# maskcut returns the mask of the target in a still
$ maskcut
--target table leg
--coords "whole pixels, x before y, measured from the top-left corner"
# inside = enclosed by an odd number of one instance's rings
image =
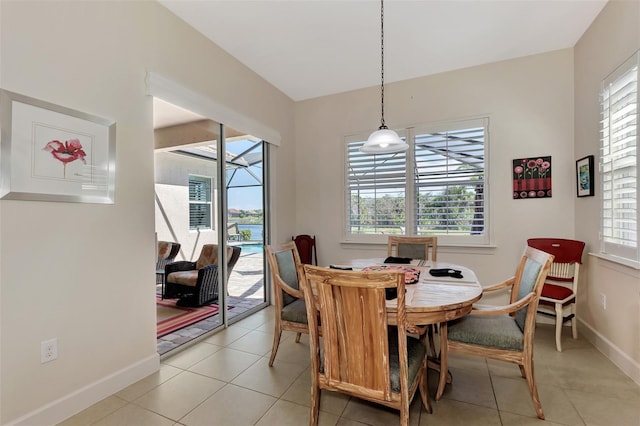
[[[446,384],[447,383],[451,383],[452,379],[450,372],[448,371],[447,346],[447,322],[440,323],[440,372],[439,383],[435,399],[437,402],[442,397]]]

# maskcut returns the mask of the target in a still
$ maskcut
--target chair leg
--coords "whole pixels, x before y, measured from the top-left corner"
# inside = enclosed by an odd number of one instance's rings
[[[556,320],[555,329],[555,333],[556,347],[558,352],[562,352],[561,341],[561,337],[564,318],[563,317],[563,309],[562,304],[556,303],[555,306]]]
[[[535,381],[534,372],[533,361],[530,357],[529,359],[525,359],[524,365],[523,365],[525,372],[527,382],[530,393],[535,410],[539,419],[543,420],[545,419],[543,411],[539,397]]]
[[[273,366],[280,340],[282,331],[280,327],[278,322],[276,320],[276,324],[274,334],[274,338],[272,348],[272,352],[269,361],[269,367]]]
[[[301,336],[302,333],[297,333],[296,336],[295,342],[298,343],[300,342]]]
[[[573,339],[577,339],[578,337],[577,326],[576,307],[575,300],[571,307],[571,311],[573,315],[572,320],[571,318],[572,335]]]
[[[433,411],[428,393],[428,370],[427,363],[425,362],[423,378],[419,384],[419,390],[423,405],[429,414],[433,413]]]
[[[318,426],[318,421],[319,411],[321,391],[318,386],[314,383],[312,383],[311,390],[310,416],[309,423],[310,426]]]
[[[447,355],[448,357],[447,342],[447,334],[448,330],[446,321],[440,324],[440,371],[438,388],[436,394],[435,400],[439,401],[443,395],[447,380],[448,370],[448,362]]]

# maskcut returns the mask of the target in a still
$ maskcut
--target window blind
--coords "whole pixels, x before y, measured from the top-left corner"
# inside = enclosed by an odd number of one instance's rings
[[[347,213],[346,239],[353,241],[381,242],[387,238],[383,234],[430,235],[439,236],[444,244],[488,244],[486,192],[486,163],[488,118],[477,118],[408,128],[400,132],[411,148],[406,152],[387,154],[367,154],[359,151],[366,136],[347,138]]]
[[[633,261],[640,261],[640,252],[638,248],[638,158],[637,152],[638,138],[638,88],[640,53],[637,52],[603,82],[601,94],[601,153],[600,164],[602,191],[601,249],[603,253],[621,257]]]
[[[211,210],[212,188],[212,179],[208,177],[189,175],[189,225],[192,230],[205,228],[211,230]]]
[[[374,155],[358,151],[365,141],[348,142],[348,163],[349,221],[349,233],[358,234],[393,233],[404,234],[405,225],[406,152]]]
[[[484,203],[485,131],[483,126],[458,129],[415,134],[415,178],[416,196],[414,207],[416,211],[416,235],[469,235],[484,233]]]

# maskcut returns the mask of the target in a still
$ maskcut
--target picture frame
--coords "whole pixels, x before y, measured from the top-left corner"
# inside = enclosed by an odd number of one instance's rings
[[[1,125],[0,144],[0,200],[19,200],[111,204],[115,203],[115,122],[110,120],[12,92],[0,89],[0,121]]]
[[[594,155],[588,155],[576,161],[576,184],[577,196],[580,197],[594,196]]]

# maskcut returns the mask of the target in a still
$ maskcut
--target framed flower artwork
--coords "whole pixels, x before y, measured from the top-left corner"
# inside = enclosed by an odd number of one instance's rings
[[[109,204],[114,203],[115,181],[115,123],[109,120],[8,91],[0,90],[0,109],[2,128],[0,143],[0,199],[97,203]]]
[[[589,155],[576,161],[576,168],[577,196],[579,197],[594,196],[594,155]]]
[[[513,160],[512,170],[513,182],[513,199],[525,199],[548,198],[552,197],[552,189],[551,156],[539,156]]]

